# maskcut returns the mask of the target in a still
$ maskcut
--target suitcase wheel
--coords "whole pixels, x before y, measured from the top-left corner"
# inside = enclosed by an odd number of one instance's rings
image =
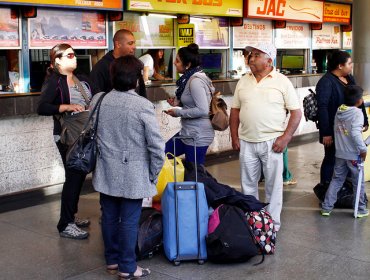
[[[177,266],[181,265],[180,264],[180,261],[174,261],[174,265]]]
[[[203,260],[198,260],[198,264],[201,265],[202,265],[206,262]]]

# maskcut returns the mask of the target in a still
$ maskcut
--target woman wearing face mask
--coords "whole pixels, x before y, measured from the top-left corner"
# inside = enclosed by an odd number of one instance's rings
[[[344,90],[349,85],[355,85],[356,83],[353,76],[351,75],[353,66],[350,54],[344,51],[334,51],[328,58],[328,71],[319,81],[316,87],[319,117],[319,127],[320,141],[324,146],[325,155],[321,166],[320,175],[320,182],[323,184],[329,184],[333,175],[335,160],[334,131],[334,120],[338,107],[344,103]],[[361,108],[364,114],[364,131],[368,130],[368,121],[364,105],[363,103]]]
[[[209,116],[210,103],[211,99],[211,95],[215,90],[211,81],[202,70],[201,65],[201,58],[198,45],[193,43],[186,47],[180,48],[177,54],[174,64],[178,73],[183,74],[176,83],[177,87],[176,93],[176,97],[168,99],[169,104],[173,106],[179,106],[182,108],[175,108],[165,111],[169,116],[181,118],[181,130],[177,135],[194,138],[196,143],[197,164],[204,164],[207,150],[209,146],[212,142],[215,134]],[[191,162],[195,162],[194,153],[194,142],[190,139],[176,139],[176,156],[185,154],[185,160]],[[174,153],[173,139],[170,139],[166,144],[166,152]]]
[[[62,158],[65,169],[65,182],[62,189],[60,219],[57,227],[61,237],[76,239],[84,239],[88,237],[88,233],[80,228],[87,227],[91,222],[86,219],[80,219],[75,216],[78,210],[78,204],[81,188],[85,179],[86,175],[67,169],[65,165],[66,161],[66,153],[69,146],[61,143],[60,139],[61,129],[61,125],[60,121],[62,114],[74,114],[85,111],[88,107],[93,94],[95,91],[90,88],[90,84],[86,78],[80,76],[76,77],[73,73],[77,66],[76,56],[72,47],[68,44],[58,44],[51,49],[50,54],[50,58],[51,64],[47,71],[47,75],[43,84],[41,98],[38,107],[38,115],[53,116],[54,122],[54,139]]]

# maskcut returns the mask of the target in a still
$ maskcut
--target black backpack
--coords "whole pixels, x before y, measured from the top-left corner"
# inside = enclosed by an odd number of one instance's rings
[[[151,258],[155,252],[161,248],[163,241],[162,213],[153,208],[147,207],[149,208],[143,208],[142,211],[139,223],[138,237],[137,241],[136,254],[139,260],[147,257]]]
[[[219,219],[219,223],[213,232],[209,233],[206,239],[207,245],[207,254],[210,261],[217,263],[223,263],[244,262],[259,254],[258,248],[255,242],[254,236],[248,224],[247,218],[241,209],[235,206],[227,205],[220,205],[215,211],[216,219]],[[264,254],[262,259],[261,264],[264,259]]]
[[[340,190],[338,191],[337,196],[337,200],[334,206],[336,208],[353,209],[353,203],[355,194],[354,194],[353,190],[353,186],[350,178],[347,178]],[[325,196],[329,186],[329,184],[323,184],[319,183],[313,188],[314,192],[318,199],[322,202],[325,200]],[[368,199],[366,193],[364,193],[365,200],[366,206],[368,203]]]
[[[317,101],[316,94],[313,90],[309,89],[310,93],[305,98],[304,96],[303,103],[304,115],[307,122],[309,120],[315,122],[317,127],[318,117],[318,106]]]

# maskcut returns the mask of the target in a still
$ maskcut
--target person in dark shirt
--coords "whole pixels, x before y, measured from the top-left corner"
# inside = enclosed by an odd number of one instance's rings
[[[92,96],[96,91],[86,77],[73,75],[77,65],[76,56],[72,47],[68,44],[63,43],[55,46],[51,49],[50,54],[51,66],[48,68],[47,75],[42,87],[42,91],[37,111],[39,115],[48,116],[53,116],[54,122],[54,140],[59,151],[65,168],[65,180],[63,187],[61,198],[61,204],[60,219],[57,226],[59,233],[61,237],[76,239],[84,239],[88,237],[89,233],[80,227],[86,227],[90,224],[89,220],[79,218],[75,216],[78,211],[78,204],[80,192],[86,176],[70,169],[66,168],[66,155],[69,148],[68,144],[62,142],[60,137],[62,130],[60,119],[62,114],[83,112],[88,108]],[[79,86],[80,82],[81,88]]]
[[[328,71],[319,81],[316,87],[317,99],[318,105],[319,129],[320,141],[324,146],[325,155],[321,166],[320,175],[320,184],[326,184],[330,183],[333,174],[335,161],[334,128],[334,120],[338,107],[344,103],[344,92],[347,86],[356,84],[354,77],[351,74],[353,66],[351,57],[349,53],[344,51],[335,51],[328,58]],[[363,103],[360,108],[364,115],[364,131],[368,130],[368,120],[364,105]]]
[[[111,81],[110,70],[110,66],[114,59],[127,55],[134,55],[136,48],[134,35],[131,31],[124,29],[120,29],[114,34],[113,41],[114,49],[110,51],[95,64],[90,74],[90,78],[94,83],[97,88],[101,91],[105,92],[109,92],[113,89]]]

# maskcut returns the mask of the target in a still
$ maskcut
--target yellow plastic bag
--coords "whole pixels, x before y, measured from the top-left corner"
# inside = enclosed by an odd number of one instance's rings
[[[184,181],[184,177],[185,169],[183,164],[180,158],[178,157],[175,158],[174,155],[170,153],[167,153],[166,155],[164,164],[158,176],[158,180],[157,185],[156,184],[158,194],[157,195],[153,197],[153,201],[158,202],[160,201],[163,192],[167,184],[167,183],[175,181],[174,176],[174,157],[176,162],[176,178],[177,182],[182,182]],[[168,158],[168,155],[172,156],[173,158],[171,159]]]

